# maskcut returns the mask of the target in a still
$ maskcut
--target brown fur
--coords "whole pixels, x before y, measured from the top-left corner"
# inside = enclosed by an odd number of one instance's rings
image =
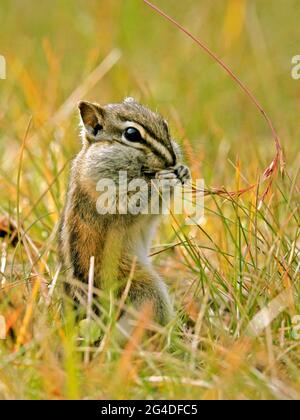
[[[178,154],[171,139],[167,123],[158,115],[133,101],[125,101],[125,103],[103,107],[83,102],[79,105],[83,126],[83,148],[73,163],[65,208],[60,222],[59,248],[61,259],[68,272],[69,284],[74,279],[83,283],[87,283],[91,255],[95,257],[95,286],[104,290],[113,289],[118,295],[122,292],[131,272],[134,259],[137,259],[129,299],[137,309],[145,302],[150,301],[154,309],[156,321],[164,325],[170,320],[172,309],[167,289],[164,283],[154,271],[147,257],[151,240],[157,221],[157,216],[147,215],[111,215],[99,216],[96,207],[97,194],[95,186],[97,176],[115,179],[119,170],[126,170],[130,179],[143,176],[150,182],[149,175],[143,175],[143,168],[153,169],[153,173],[167,168],[176,163]],[[150,145],[139,151],[121,144],[121,127],[125,120],[134,121],[143,126],[151,136],[168,150],[168,155],[173,162],[164,162],[164,153],[156,155]],[[69,289],[73,296],[77,288],[71,285]],[[95,128],[101,130],[97,134]]]

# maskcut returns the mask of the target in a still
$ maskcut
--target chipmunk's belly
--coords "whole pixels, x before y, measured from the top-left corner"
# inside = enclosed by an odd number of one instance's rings
[[[150,251],[150,247],[153,239],[159,218],[157,216],[147,215],[140,215],[137,221],[128,232],[128,252],[139,259],[142,263],[147,265],[150,264],[149,255]]]

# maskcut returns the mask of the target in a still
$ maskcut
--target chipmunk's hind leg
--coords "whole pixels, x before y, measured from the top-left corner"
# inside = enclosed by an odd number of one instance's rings
[[[163,326],[167,325],[171,321],[173,313],[173,310],[169,294],[166,286],[164,282],[157,276],[151,278],[151,282],[138,282],[140,281],[133,282],[133,286],[130,292],[129,296],[130,300],[134,306],[138,308],[148,303],[152,305],[154,314],[153,315],[154,321],[158,323]]]
[[[138,314],[145,305],[149,304],[152,306],[153,314],[153,320],[162,326],[166,326],[173,318],[173,310],[170,297],[165,283],[154,273],[144,273],[143,280],[134,279],[128,296],[129,302],[134,308]],[[139,315],[135,316],[128,311],[122,315],[118,323],[118,328],[127,339],[131,336],[133,330]]]

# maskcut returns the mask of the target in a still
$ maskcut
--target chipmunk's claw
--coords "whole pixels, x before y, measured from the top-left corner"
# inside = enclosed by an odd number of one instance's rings
[[[187,182],[191,180],[191,174],[190,169],[186,166],[182,164],[179,164],[175,166],[174,171],[177,177],[183,185],[187,183]]]
[[[173,185],[177,185],[180,183],[184,185],[186,183],[191,179],[191,174],[189,169],[187,166],[180,164],[176,165],[176,166],[169,169],[163,170],[156,173],[156,179],[161,180],[166,180],[170,181]]]

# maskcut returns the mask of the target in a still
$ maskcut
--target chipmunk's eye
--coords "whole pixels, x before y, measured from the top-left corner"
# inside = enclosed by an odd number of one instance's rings
[[[138,129],[137,129],[133,127],[130,127],[126,129],[124,133],[124,137],[129,141],[134,142],[140,142],[143,140],[141,135]]]

